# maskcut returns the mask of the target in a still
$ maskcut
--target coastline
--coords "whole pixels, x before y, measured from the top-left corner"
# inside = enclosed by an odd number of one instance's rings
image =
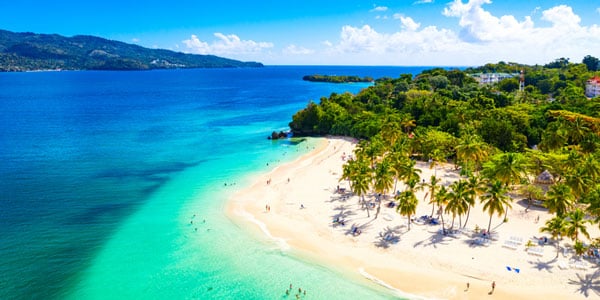
[[[532,209],[524,213],[525,208],[515,202],[508,216],[509,222],[503,223],[495,215],[491,222],[500,236],[488,246],[474,245],[466,234],[455,237],[444,236],[438,233],[440,226],[412,224],[410,232],[406,228],[407,220],[392,209],[383,206],[379,218],[373,219],[374,209],[370,217],[361,209],[356,196],[341,201],[335,194],[337,186],[348,188],[347,183],[338,181],[345,156],[351,154],[355,144],[347,138],[326,138],[315,149],[292,162],[282,164],[265,174],[258,175],[250,186],[235,194],[225,206],[226,214],[231,220],[256,234],[266,236],[282,248],[309,260],[338,269],[352,277],[360,277],[396,291],[399,296],[414,299],[476,299],[486,296],[492,296],[497,299],[527,299],[543,297],[547,299],[585,298],[583,278],[594,277],[594,267],[586,270],[560,269],[557,264],[570,260],[561,254],[557,260],[555,245],[545,245],[541,257],[527,254],[525,244],[514,250],[503,247],[503,242],[511,236],[518,236],[527,240],[535,236],[541,236],[539,229],[551,216],[542,210]],[[421,178],[428,178],[434,172],[447,183],[459,178],[450,165],[429,169],[425,163],[419,162],[416,166],[422,170]],[[481,211],[481,205],[475,205],[466,229],[487,225],[489,216]],[[431,206],[423,200],[426,192],[418,191],[419,204],[416,216],[431,214]],[[347,225],[333,227],[332,219],[338,213],[344,213]],[[383,234],[391,231],[397,239],[397,243],[383,241]],[[364,231],[358,236],[353,236],[349,230],[354,223]],[[489,294],[493,280],[498,284],[493,294]],[[598,229],[590,228],[593,235]],[[515,268],[519,269],[518,273],[511,270]],[[586,291],[594,294],[594,289]]]

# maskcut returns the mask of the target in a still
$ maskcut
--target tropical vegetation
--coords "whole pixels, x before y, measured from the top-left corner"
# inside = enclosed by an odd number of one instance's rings
[[[436,214],[441,218],[443,230],[466,226],[471,208],[479,202],[490,217],[486,231],[491,232],[494,216],[505,216],[499,220],[507,223],[506,213],[514,205],[512,196],[519,194],[527,201],[527,208],[535,203],[544,207],[556,216],[539,229],[555,238],[566,237],[578,245],[583,237],[589,238],[587,226],[600,221],[600,97],[589,99],[585,95],[586,80],[599,75],[596,58],[587,55],[581,63],[573,63],[563,57],[547,64],[531,66],[502,62],[464,70],[436,68],[424,71],[418,75],[402,74],[397,78],[381,78],[357,94],[335,94],[321,98],[318,104],[312,101],[293,116],[290,127],[295,135],[343,135],[359,139],[354,158],[346,163],[342,179],[349,180],[351,189],[362,201],[369,214],[365,196],[371,194],[381,203],[390,193],[397,205],[398,212],[410,221],[419,200],[432,204],[431,218]],[[493,84],[480,84],[474,78],[474,73],[497,72],[519,74],[522,69],[524,74],[524,88],[520,88],[519,77],[509,78]],[[446,162],[452,162],[463,176],[450,186],[443,186],[434,169]],[[421,179],[415,160],[427,161],[434,170],[434,177]],[[550,180],[541,187],[536,185],[537,175],[549,173]],[[415,192],[419,187],[426,191],[425,199],[416,199]],[[444,214],[451,217],[449,228],[444,219]],[[399,181],[404,188],[398,188]]]

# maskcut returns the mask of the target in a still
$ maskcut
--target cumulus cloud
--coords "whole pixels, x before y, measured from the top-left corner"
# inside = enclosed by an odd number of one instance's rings
[[[545,63],[559,57],[569,57],[574,61],[583,58],[589,51],[600,47],[600,29],[598,25],[582,26],[580,17],[569,6],[561,5],[545,9],[540,8],[540,24],[535,24],[530,15],[520,20],[511,15],[496,16],[484,9],[484,5],[491,4],[491,0],[471,0],[465,3],[460,0],[455,0],[446,6],[442,13],[445,17],[458,19],[459,31],[433,26],[421,27],[421,23],[410,17],[399,14],[394,14],[394,19],[399,20],[401,30],[389,33],[379,31],[369,25],[358,27],[347,25],[342,27],[338,41],[327,48],[332,58],[349,57],[347,63],[353,63],[359,59],[367,64],[428,64],[475,65],[502,60],[529,63]],[[447,61],[450,57],[455,61]]]
[[[314,50],[305,48],[304,47],[300,47],[293,44],[289,45],[283,49],[283,53],[287,55],[308,55],[313,54],[316,52]]]
[[[411,17],[407,17],[403,16],[400,14],[395,14],[394,17],[395,19],[399,19],[401,23],[402,28],[412,31],[413,31],[417,30],[420,26],[421,24],[414,21]]]
[[[267,42],[257,42],[250,40],[242,40],[236,34],[225,35],[221,33],[215,33],[214,36],[218,39],[210,43],[201,40],[195,35],[191,35],[190,39],[184,40],[182,42],[186,47],[189,52],[199,54],[209,54],[222,55],[241,54],[258,53],[265,49],[274,47],[274,44]]]
[[[579,27],[579,23],[581,22],[581,18],[573,13],[572,8],[565,5],[560,5],[542,12],[542,19],[551,22],[553,25],[553,27],[563,27],[574,28]]]

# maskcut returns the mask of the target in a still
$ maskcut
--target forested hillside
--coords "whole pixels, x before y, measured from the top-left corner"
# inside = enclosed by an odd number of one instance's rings
[[[220,68],[243,67],[262,67],[262,64],[254,62],[245,62],[209,55],[194,55],[160,49],[150,49],[139,46],[92,36],[82,36],[66,37],[54,34],[17,33],[0,30],[0,71],[63,70],[138,70],[176,68]]]

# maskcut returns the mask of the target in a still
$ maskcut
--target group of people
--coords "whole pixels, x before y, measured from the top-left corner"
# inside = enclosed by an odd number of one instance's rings
[[[306,296],[306,289],[302,290],[299,286],[298,291],[299,292],[295,294],[296,299],[300,299],[301,296]],[[287,297],[288,296],[292,293],[293,293],[293,286],[290,282],[289,289],[286,289],[285,293]]]

